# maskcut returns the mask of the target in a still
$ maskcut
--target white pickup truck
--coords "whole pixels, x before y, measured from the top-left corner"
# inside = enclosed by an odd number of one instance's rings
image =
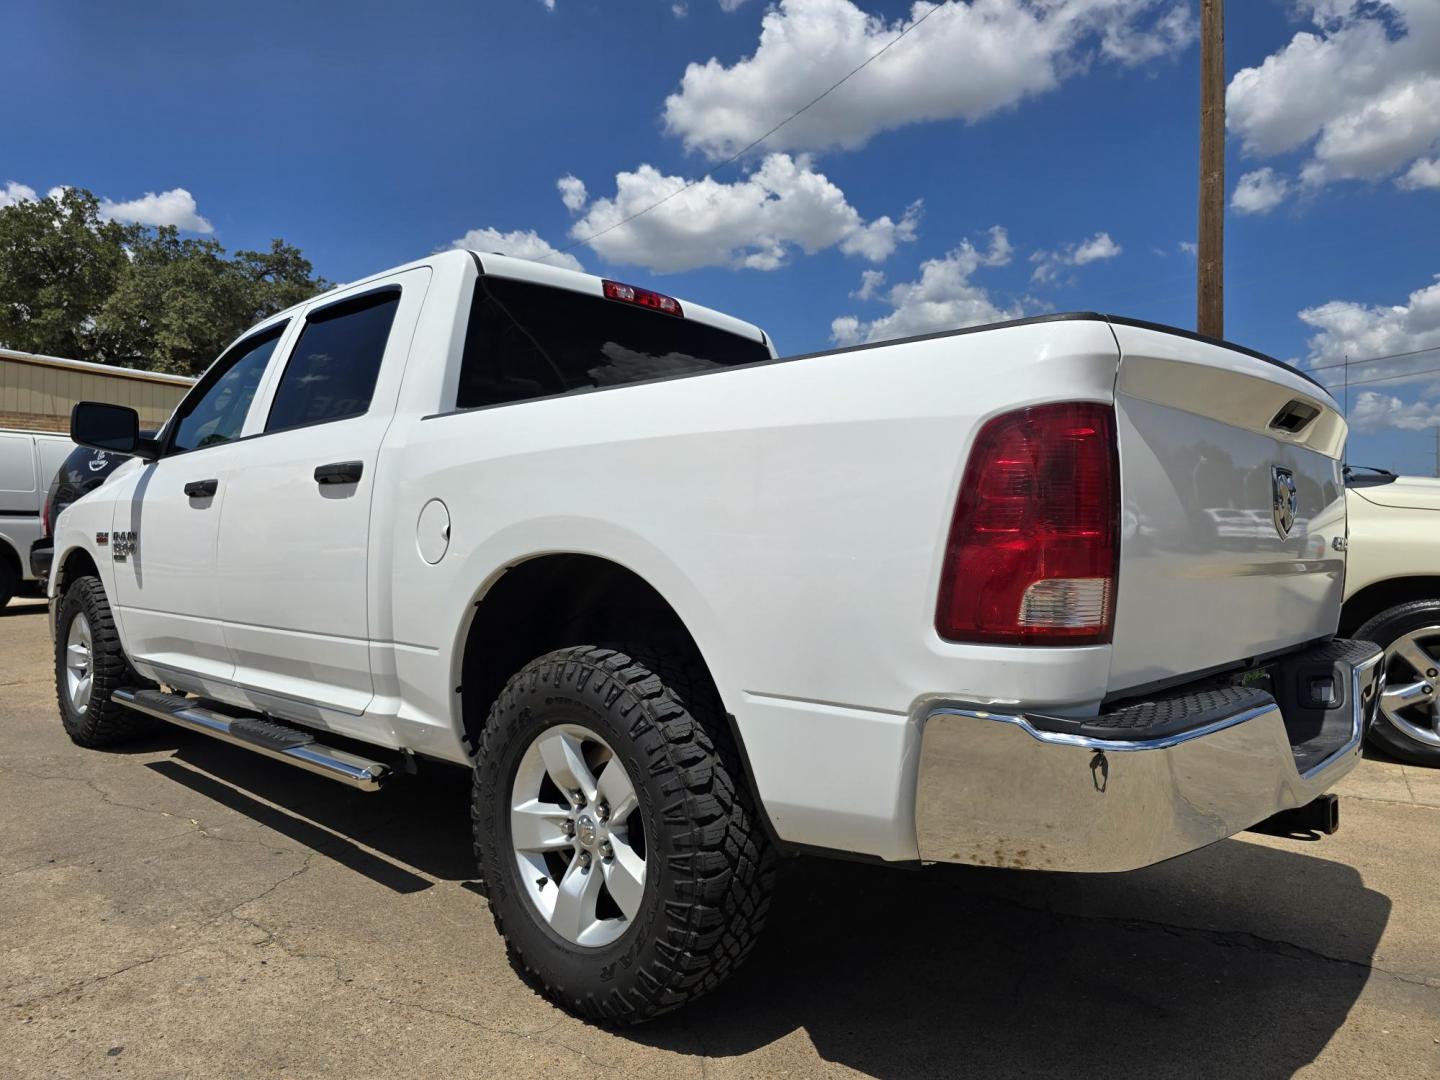
[[[884,860],[1091,871],[1125,871],[1190,851],[1288,811],[1288,827],[1334,829],[1333,783],[1353,766],[1384,677],[1375,646],[1335,639],[1345,569],[1344,423],[1327,393],[1293,370],[1257,354],[1164,328],[1093,314],[1053,316],[781,360],[761,329],[685,300],[504,256],[452,251],[380,274],[263,321],[218,358],[154,440],[141,439],[131,411],[83,402],[71,426],[81,444],[137,456],[59,518],[50,588],[59,704],[66,730],[82,746],[108,745],[159,718],[367,789],[429,760],[472,767],[474,843],[493,916],[522,974],[564,1007],[601,1021],[639,1021],[681,1005],[720,982],[748,952],[765,915],[777,853],[838,852]]]

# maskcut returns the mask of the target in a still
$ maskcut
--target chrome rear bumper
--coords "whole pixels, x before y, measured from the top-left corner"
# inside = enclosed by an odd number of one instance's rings
[[[1204,846],[1244,830],[1282,811],[1302,806],[1320,796],[1356,765],[1365,731],[1376,715],[1384,678],[1381,650],[1358,643],[1338,643],[1359,659],[1336,662],[1337,684],[1349,688],[1339,706],[1349,715],[1348,739],[1317,763],[1302,770],[1279,704],[1266,693],[1260,702],[1187,731],[1131,741],[1043,730],[1023,714],[960,706],[941,707],[928,714],[924,724],[916,803],[917,842],[922,861],[1084,872],[1122,871],[1143,867]]]

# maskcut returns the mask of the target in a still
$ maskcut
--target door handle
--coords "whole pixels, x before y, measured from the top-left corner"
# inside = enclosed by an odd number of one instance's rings
[[[184,484],[184,493],[191,498],[209,497],[215,495],[218,489],[218,479],[209,479],[191,482]]]
[[[317,466],[314,471],[314,478],[317,483],[322,485],[355,483],[360,480],[363,470],[363,461],[346,461]]]

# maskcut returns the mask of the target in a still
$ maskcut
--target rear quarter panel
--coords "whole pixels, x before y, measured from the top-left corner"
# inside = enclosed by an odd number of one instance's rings
[[[636,572],[665,596],[692,632],[743,735],[766,806],[787,840],[913,858],[913,782],[919,702],[933,696],[1072,705],[1101,698],[1108,669],[1107,647],[1043,650],[955,645],[937,637],[934,616],[941,559],[968,449],[978,426],[996,413],[1047,400],[1111,400],[1117,361],[1116,341],[1105,323],[1081,320],[1019,325],[416,420],[392,431],[381,465],[376,515],[394,523],[391,594],[400,733],[406,744],[453,757],[460,753],[456,663],[475,602],[507,566],[546,552],[578,552],[610,558]],[[419,510],[433,497],[446,501],[452,520],[450,551],[438,567],[423,562],[414,539]]]

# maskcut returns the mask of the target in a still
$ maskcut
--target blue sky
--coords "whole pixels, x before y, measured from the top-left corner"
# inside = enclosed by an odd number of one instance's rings
[[[473,236],[487,246],[535,256],[570,245],[705,171],[836,79],[932,7],[876,0],[553,0],[483,3],[246,4],[32,5],[8,20],[8,107],[0,117],[0,202],[79,184],[110,200],[114,216],[207,229],[230,249],[261,246],[277,235],[301,246],[326,278],[345,281]],[[1198,61],[1192,0],[949,0],[887,53],[756,150],[639,221],[553,259],[702,301],[764,325],[784,352],[1045,310],[1095,309],[1193,326],[1194,237]],[[1229,178],[1227,338],[1312,366],[1440,346],[1440,11],[1434,0],[1248,0],[1228,4]],[[1432,473],[1440,388],[1434,376],[1387,377],[1440,366],[1440,351],[1351,369],[1351,403],[1351,460]]]

